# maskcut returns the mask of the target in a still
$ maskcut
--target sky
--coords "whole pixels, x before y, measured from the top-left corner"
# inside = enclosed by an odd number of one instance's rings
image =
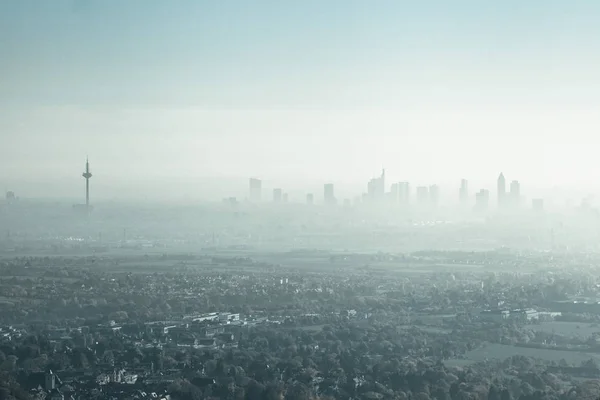
[[[89,156],[94,175],[93,184],[99,196],[116,197],[128,190],[132,193],[174,192],[206,197],[221,181],[246,193],[248,176],[263,178],[268,185],[298,188],[330,182],[355,190],[365,190],[367,180],[385,167],[390,181],[407,180],[419,184],[459,185],[461,177],[471,180],[473,188],[492,187],[499,172],[522,183],[524,193],[528,187],[573,187],[599,190],[600,163],[596,161],[600,98],[600,2],[593,0],[430,0],[414,1],[392,0],[214,1],[192,0],[0,0],[0,183],[26,196],[51,196],[81,193],[85,156]]]

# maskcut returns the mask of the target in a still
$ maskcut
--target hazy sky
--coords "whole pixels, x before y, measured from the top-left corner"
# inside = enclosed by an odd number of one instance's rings
[[[17,185],[51,179],[79,194],[86,153],[91,157],[95,183],[109,194],[112,182],[164,182],[172,176],[185,180],[210,177],[261,177],[279,185],[286,181],[361,183],[386,166],[390,179],[426,183],[457,183],[462,177],[491,188],[499,171],[526,186],[595,185],[600,176],[597,154],[600,119],[600,0],[430,0],[412,1],[392,0],[212,1],[190,0],[0,0],[0,184]]]

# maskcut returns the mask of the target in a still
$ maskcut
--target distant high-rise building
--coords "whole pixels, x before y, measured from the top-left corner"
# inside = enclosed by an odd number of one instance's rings
[[[400,182],[398,185],[398,194],[399,202],[404,205],[408,205],[410,201],[410,187],[409,182]]]
[[[510,202],[513,207],[516,207],[520,205],[521,198],[520,189],[520,185],[518,181],[515,180],[511,182],[510,189]]]
[[[324,185],[324,203],[328,205],[333,205],[337,202],[336,201],[334,193],[334,184],[330,183]]]
[[[397,183],[395,183],[391,185],[389,196],[390,200],[391,203],[395,204],[399,202],[399,184]]]
[[[306,201],[307,205],[311,205],[314,204],[314,195],[311,193],[310,193],[306,195]]]
[[[372,178],[368,183],[368,195],[371,200],[380,201],[385,198],[385,168],[382,172],[381,176],[376,178]]]
[[[249,197],[250,201],[257,203],[261,201],[262,193],[262,181],[258,179],[252,178],[250,178],[249,183]]]
[[[417,203],[422,206],[428,204],[429,200],[429,188],[426,186],[420,186],[416,188],[416,191]]]
[[[475,196],[475,209],[479,211],[484,211],[488,209],[489,203],[489,191],[484,189],[481,189]]]
[[[438,206],[439,205],[440,195],[440,189],[438,185],[433,185],[429,186],[429,200],[430,204],[434,206]]]
[[[468,191],[468,182],[465,178],[461,180],[461,185],[459,191],[459,201],[460,203],[463,207],[468,205],[469,201],[468,196],[469,196]]]
[[[497,197],[498,207],[504,207],[506,204],[506,181],[504,176],[502,172],[498,177],[497,184]]]
[[[6,194],[6,200],[7,202],[11,202],[15,200],[16,198],[16,196],[14,192],[12,191],[7,191]]]
[[[282,189],[280,188],[275,188],[273,191],[273,201],[276,203],[280,203],[282,200]]]
[[[544,207],[544,200],[539,198],[532,200],[532,209],[536,211],[543,211]]]

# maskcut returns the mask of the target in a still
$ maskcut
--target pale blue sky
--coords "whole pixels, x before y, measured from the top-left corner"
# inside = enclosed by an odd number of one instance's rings
[[[0,178],[29,180],[46,175],[67,180],[89,152],[100,179],[112,179],[126,168],[133,179],[209,176],[256,176],[274,180],[292,179],[361,182],[385,165],[393,178],[425,182],[457,182],[464,177],[485,184],[501,171],[531,184],[545,185],[595,182],[600,174],[590,142],[595,143],[600,120],[596,115],[600,101],[600,1],[590,0],[459,0],[415,1],[387,0],[217,1],[169,0],[0,0]]]

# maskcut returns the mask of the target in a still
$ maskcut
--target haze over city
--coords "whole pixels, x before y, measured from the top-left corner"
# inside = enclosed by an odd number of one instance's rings
[[[352,192],[383,166],[394,179],[455,187],[463,177],[480,186],[491,186],[500,170],[515,177],[532,190],[561,187],[585,193],[597,191],[594,147],[587,145],[599,125],[598,104],[600,46],[598,42],[600,6],[590,1],[511,1],[485,5],[474,1],[380,2],[373,6],[359,1],[283,3],[261,1],[250,4],[179,1],[171,3],[129,1],[125,3],[65,0],[44,4],[32,1],[2,2],[0,12],[2,65],[0,183],[28,197],[74,197],[80,189],[70,183],[85,154],[93,160],[99,199],[166,193],[210,200],[240,189],[249,174],[273,181],[275,185],[289,184],[300,191],[332,180]]]
[[[0,400],[600,400],[600,172],[595,139],[600,124],[600,2],[577,0],[420,0],[254,0],[0,0],[0,281]]]

